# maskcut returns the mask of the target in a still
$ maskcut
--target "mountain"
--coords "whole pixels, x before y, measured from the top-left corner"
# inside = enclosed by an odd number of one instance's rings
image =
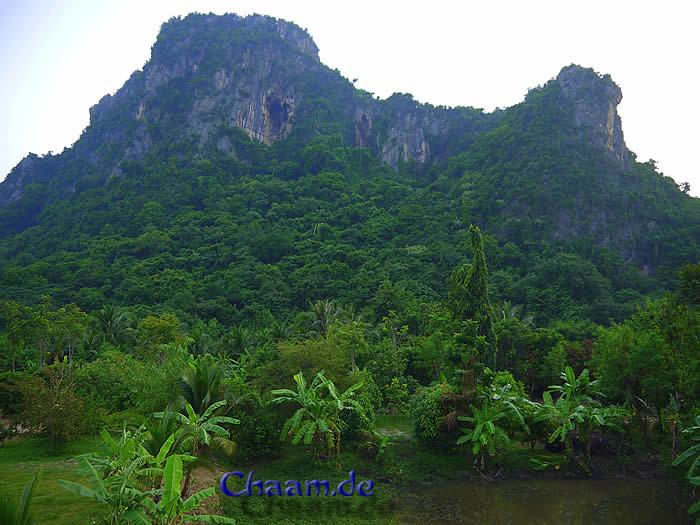
[[[0,185],[0,296],[32,303],[44,294],[91,309],[108,302],[179,311],[185,315],[230,321],[265,315],[285,316],[306,308],[309,300],[327,296],[377,313],[393,301],[433,299],[444,295],[444,281],[451,268],[467,257],[466,228],[473,222],[485,231],[497,298],[522,303],[544,323],[563,317],[602,323],[627,316],[644,296],[672,287],[677,267],[697,260],[700,252],[700,201],[683,193],[651,163],[639,163],[625,144],[618,109],[622,92],[609,76],[575,65],[565,66],[557,76],[527,94],[522,104],[489,113],[475,108],[422,105],[405,93],[378,100],[320,62],[317,47],[308,33],[294,24],[269,17],[195,14],[165,22],[153,47],[150,60],[113,95],[106,95],[90,111],[90,123],[74,146],[57,155],[26,156]]]

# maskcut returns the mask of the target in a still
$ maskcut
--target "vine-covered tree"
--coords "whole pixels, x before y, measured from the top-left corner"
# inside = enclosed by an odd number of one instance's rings
[[[469,236],[473,251],[473,259],[471,264],[464,264],[451,273],[449,280],[448,302],[455,318],[464,322],[471,322],[475,329],[476,341],[486,352],[486,359],[491,366],[495,367],[497,354],[496,334],[494,329],[493,312],[489,295],[489,282],[482,235],[478,227],[471,225],[469,229]]]

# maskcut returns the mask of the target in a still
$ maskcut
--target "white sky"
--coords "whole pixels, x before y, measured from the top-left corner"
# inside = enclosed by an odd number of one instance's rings
[[[358,86],[383,97],[397,91],[412,93],[417,100],[438,105],[468,105],[490,110],[519,103],[528,90],[555,76],[564,65],[576,63],[610,74],[622,88],[624,99],[620,108],[627,145],[643,160],[654,157],[662,170],[678,182],[689,181],[693,195],[700,195],[700,172],[694,160],[700,111],[698,102],[700,35],[700,3],[675,1],[635,2],[586,0],[449,2],[369,1],[295,1],[285,0],[229,1],[143,0],[103,1],[0,0],[0,180],[28,153],[59,152],[77,139],[89,120],[88,109],[105,94],[115,92],[132,72],[145,64],[161,23],[170,17],[194,11],[247,14],[255,12],[293,21],[308,29],[320,49],[321,60],[351,79],[358,78]]]

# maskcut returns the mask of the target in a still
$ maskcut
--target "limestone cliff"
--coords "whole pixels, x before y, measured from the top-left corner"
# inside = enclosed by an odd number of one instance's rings
[[[574,108],[574,117],[576,125],[592,144],[605,150],[625,169],[629,167],[629,155],[624,140],[620,116],[617,112],[617,107],[622,99],[621,89],[612,80],[609,75],[599,76],[594,70],[574,65],[570,65],[562,69],[556,79],[564,96],[573,102]]]
[[[45,168],[43,159],[31,157],[22,162],[0,186],[0,208],[23,197],[27,185],[36,182],[72,190],[77,186],[75,176],[106,180],[121,175],[122,162],[141,158],[154,147],[192,139],[203,152],[211,146],[233,157],[238,156],[226,131],[237,127],[254,140],[270,146],[290,138],[303,143],[323,133],[340,133],[348,144],[369,148],[384,163],[396,168],[400,163],[413,162],[419,165],[433,165],[465,150],[476,137],[497,127],[503,112],[486,113],[472,108],[436,107],[415,102],[410,95],[396,95],[381,101],[356,88],[346,79],[320,62],[317,47],[306,31],[291,23],[265,16],[189,15],[183,19],[175,18],[164,24],[144,68],[134,73],[117,93],[103,97],[90,111],[90,124],[75,145],[52,161],[52,169]],[[556,79],[564,97],[572,103],[574,126],[586,141],[601,148],[626,168],[629,160],[616,107],[621,99],[621,91],[610,79],[578,66],[565,67]],[[71,179],[46,177],[46,173],[68,174]]]

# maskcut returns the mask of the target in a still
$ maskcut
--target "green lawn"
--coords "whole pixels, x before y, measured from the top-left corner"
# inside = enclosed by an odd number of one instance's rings
[[[40,475],[32,502],[33,514],[38,524],[64,525],[87,524],[95,522],[90,518],[101,511],[100,506],[88,500],[71,494],[58,485],[58,480],[63,479],[81,481],[76,472],[75,456],[94,450],[97,442],[93,439],[85,438],[69,444],[57,455],[52,456],[47,452],[48,446],[44,440],[36,438],[10,440],[0,447],[0,489],[8,490],[10,494],[19,496],[25,484],[39,470]]]

